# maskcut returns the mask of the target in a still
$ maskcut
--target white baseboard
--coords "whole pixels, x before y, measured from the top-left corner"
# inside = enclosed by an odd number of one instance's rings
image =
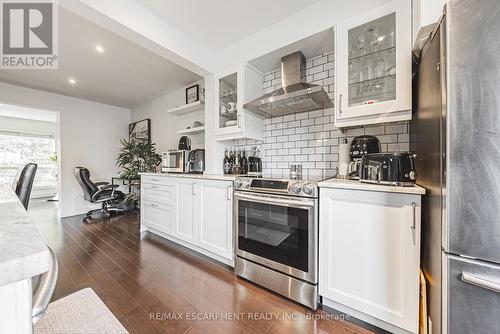
[[[147,231],[148,231],[163,238],[190,249],[202,255],[213,259],[221,263],[234,268],[234,258],[230,259],[223,257],[219,255],[197,246],[190,243],[169,235],[156,229],[152,228],[148,226],[143,226],[141,223],[141,237]]]
[[[412,334],[412,333],[377,318],[371,316],[334,301],[327,298],[323,297],[322,304],[328,307],[344,313],[363,321],[370,324],[395,334]]]

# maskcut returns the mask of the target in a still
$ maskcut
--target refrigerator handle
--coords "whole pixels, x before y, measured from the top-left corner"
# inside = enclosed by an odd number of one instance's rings
[[[497,293],[500,293],[500,284],[494,282],[485,278],[471,274],[472,273],[462,272],[462,281],[471,284],[475,285],[482,288],[490,290]]]

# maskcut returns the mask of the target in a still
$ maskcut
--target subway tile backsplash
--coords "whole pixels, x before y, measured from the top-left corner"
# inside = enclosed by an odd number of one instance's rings
[[[259,141],[242,139],[236,142],[236,146],[249,148],[256,145],[260,147],[263,164],[263,176],[288,178],[289,165],[293,163],[300,163],[303,167],[304,178],[327,178],[335,175],[338,164],[338,146],[342,139],[346,138],[349,143],[355,136],[364,135],[374,135],[380,139],[382,152],[400,152],[409,150],[409,122],[403,122],[380,124],[349,128],[342,130],[334,126],[334,108],[319,110],[271,118],[264,121],[264,141]],[[334,101],[334,53],[327,53],[306,60],[306,82],[322,85],[330,97]],[[280,69],[264,74],[263,93],[269,93],[281,87],[281,74]]]

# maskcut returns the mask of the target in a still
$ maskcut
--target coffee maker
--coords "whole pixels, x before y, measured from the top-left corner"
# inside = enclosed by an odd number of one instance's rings
[[[189,151],[188,152],[188,153],[185,170],[184,172],[187,173],[196,174],[200,174],[204,172],[205,168],[205,150],[203,149],[197,149]]]
[[[190,138],[186,136],[182,136],[179,141],[178,148],[178,150],[182,150],[187,151],[191,150],[191,140]]]
[[[366,135],[362,136],[358,136],[353,139],[351,143],[349,155],[351,161],[349,165],[349,179],[359,179],[360,166],[362,158],[365,154],[376,153],[380,153],[380,143],[377,137]]]

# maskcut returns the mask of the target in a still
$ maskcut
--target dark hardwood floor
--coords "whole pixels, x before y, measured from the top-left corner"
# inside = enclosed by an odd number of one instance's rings
[[[130,333],[346,333],[373,333],[346,320],[320,310],[313,313],[305,308],[235,276],[231,270],[172,243],[151,235],[141,240],[139,236],[139,223],[137,214],[129,214],[102,220],[93,220],[88,224],[83,224],[80,216],[58,220],[53,204],[34,204],[30,206],[29,213],[57,255],[59,262],[59,276],[53,301],[86,287],[91,287]],[[237,320],[216,318],[221,316],[241,318]]]

